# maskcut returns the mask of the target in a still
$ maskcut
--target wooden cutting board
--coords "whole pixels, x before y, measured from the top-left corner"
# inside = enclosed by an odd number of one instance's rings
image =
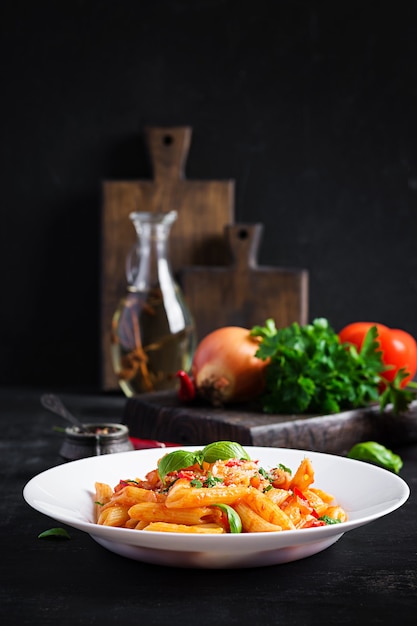
[[[337,454],[345,454],[357,442],[372,440],[391,447],[417,441],[417,402],[412,403],[408,412],[395,417],[388,408],[381,414],[378,407],[348,411],[331,415],[304,416],[300,415],[268,415],[245,406],[224,408],[216,408],[196,404],[184,405],[179,402],[175,391],[146,394],[128,399],[126,403],[122,420],[128,427],[132,437],[186,445],[202,446],[215,441],[224,440],[236,441],[244,445],[295,448]]]
[[[297,269],[263,266],[257,264],[258,249],[263,228],[261,224],[230,224],[225,227],[225,236],[231,255],[232,263],[222,267],[185,267],[180,273],[180,280],[196,323],[198,338],[202,339],[206,334],[219,327],[236,325],[250,328],[255,325],[262,324],[269,318],[273,318],[278,326],[286,326],[296,321],[306,325],[308,314],[308,272],[303,269]]]
[[[111,365],[110,348],[111,320],[120,299],[125,294],[126,284],[125,267],[127,254],[136,241],[136,234],[128,214],[133,211],[178,211],[178,217],[171,230],[170,239],[170,258],[175,275],[182,267],[197,264],[216,265],[228,262],[229,257],[224,237],[224,225],[234,222],[234,181],[186,180],[184,172],[191,141],[191,127],[146,127],[145,138],[152,166],[153,176],[152,180],[122,181],[103,181],[101,268],[102,266],[101,311],[102,388],[109,390],[119,388]]]

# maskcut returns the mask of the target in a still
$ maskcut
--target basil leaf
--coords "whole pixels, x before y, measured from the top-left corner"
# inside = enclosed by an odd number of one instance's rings
[[[341,520],[334,518],[331,517],[327,515],[323,515],[318,518],[319,521],[323,521],[327,524],[325,525],[332,525],[336,524],[341,523]]]
[[[239,443],[228,441],[220,441],[209,444],[202,450],[198,450],[193,452],[181,450],[177,450],[167,454],[161,458],[158,464],[158,473],[162,481],[164,480],[166,475],[172,472],[189,467],[197,463],[201,466],[204,461],[208,463],[213,463],[218,460],[226,460],[234,458],[250,460],[249,455]]]
[[[65,539],[69,539],[71,538],[69,534],[65,529],[61,528],[52,528],[43,532],[38,535],[38,538],[42,539],[43,538],[56,537]]]
[[[279,463],[278,466],[278,468],[286,472],[290,475],[292,475],[292,470],[283,464],[281,463]]]
[[[359,460],[371,462],[398,474],[403,465],[402,458],[381,444],[371,441],[355,444],[348,453],[347,457]]]
[[[207,445],[202,451],[202,457],[205,462],[209,463],[213,463],[218,460],[226,460],[234,458],[247,460],[251,460],[248,454],[240,444],[236,442],[226,441],[218,441]]]
[[[177,450],[167,454],[158,461],[158,474],[163,482],[166,476],[166,475],[172,472],[189,467],[198,462],[199,457],[199,453],[181,450]]]
[[[207,478],[205,481],[204,486],[208,488],[211,488],[219,485],[219,483],[224,483],[223,479],[212,475],[211,472],[208,472]]]
[[[242,532],[242,523],[240,517],[236,511],[230,506],[225,504],[215,504],[211,506],[215,506],[221,510],[226,514],[231,534],[237,534]]]

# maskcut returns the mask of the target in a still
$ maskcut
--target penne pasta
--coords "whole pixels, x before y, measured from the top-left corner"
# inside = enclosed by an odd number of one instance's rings
[[[235,505],[235,509],[242,521],[242,527],[245,532],[277,532],[284,530],[281,526],[272,523],[263,518],[257,513],[245,502],[240,502]]]
[[[111,501],[113,495],[113,491],[110,485],[100,482],[95,482],[95,514],[97,519],[98,519],[103,506],[107,504],[107,503]]]
[[[208,518],[213,518],[214,514],[212,509],[208,507],[196,507],[180,509],[169,509],[164,503],[152,503],[144,502],[135,505],[128,510],[129,517],[136,520],[151,522],[159,521],[164,522],[184,524],[202,524]]]
[[[98,523],[107,526],[123,526],[129,520],[129,516],[127,508],[116,505],[111,506],[104,510],[99,514]]]
[[[327,508],[324,514],[333,519],[340,520],[338,521],[343,522],[347,520],[347,515],[345,510],[341,507],[337,505],[335,506],[331,506]]]
[[[260,517],[271,524],[285,530],[294,529],[294,525],[288,515],[265,494],[251,487],[244,499],[244,502]]]
[[[307,458],[302,459],[295,473],[279,464],[268,472],[257,463],[246,458],[234,458],[223,460],[196,462],[191,465],[177,469],[180,463],[173,462],[168,456],[165,465],[166,469],[161,475],[157,469],[152,469],[143,479],[121,480],[114,488],[98,480],[95,484],[95,522],[100,525],[118,527],[139,531],[209,534],[268,532],[284,532],[347,521],[347,513],[331,494],[314,486],[314,471],[311,461]]]
[[[95,496],[97,503],[104,504],[110,501],[113,495],[113,491],[110,485],[96,481],[95,486],[96,494]]]
[[[143,530],[147,530],[167,532],[193,533],[206,534],[222,534],[226,532],[222,526],[215,524],[189,525],[161,522],[153,522],[143,528]]]
[[[279,506],[283,504],[283,503],[289,496],[289,492],[287,489],[273,488],[266,492],[267,497],[272,500],[275,504]]]
[[[300,464],[294,476],[290,482],[289,489],[291,489],[295,487],[302,491],[306,490],[314,481],[314,471],[311,462],[308,458],[304,458]]]
[[[318,489],[314,487],[310,487],[309,492],[312,492],[318,496],[322,501],[328,503],[326,504],[330,504],[334,500],[334,496],[320,489]]]
[[[203,489],[190,486],[190,482],[185,479],[180,479],[172,486],[168,493],[166,500],[166,506],[169,508],[184,508],[204,506],[217,503],[232,504],[246,495],[248,491],[248,487],[237,486],[215,487],[208,489]]]
[[[323,500],[315,491],[309,489],[304,492],[304,494],[307,499],[309,503],[317,513],[320,516],[324,515],[329,506],[328,502]],[[331,498],[330,502],[334,500]]]

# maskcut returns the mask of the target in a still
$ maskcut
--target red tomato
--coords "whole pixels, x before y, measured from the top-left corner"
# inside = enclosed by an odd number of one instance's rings
[[[405,368],[409,375],[403,380],[401,386],[403,387],[407,385],[409,381],[413,378],[417,371],[417,344],[414,338],[408,333],[400,329],[389,329],[379,334],[379,339],[383,356],[383,362],[396,367],[383,373],[384,378],[389,381],[393,380],[397,372],[401,367]]]
[[[387,381],[392,381],[399,369],[404,368],[408,372],[408,376],[401,383],[402,387],[406,386],[410,380],[414,377],[417,371],[417,343],[413,337],[408,333],[400,329],[393,329],[381,324],[369,322],[358,322],[347,325],[340,331],[339,337],[342,343],[348,342],[355,345],[360,349],[367,331],[373,326],[376,326],[378,331],[378,339],[382,353],[382,359],[384,364],[393,366],[394,367],[381,374]]]
[[[364,338],[367,332],[371,327],[376,326],[379,334],[383,330],[388,330],[387,326],[378,323],[370,322],[354,322],[344,327],[339,333],[339,337],[342,343],[347,342],[352,343],[360,349]]]

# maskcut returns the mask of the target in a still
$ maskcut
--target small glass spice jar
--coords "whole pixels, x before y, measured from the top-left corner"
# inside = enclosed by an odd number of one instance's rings
[[[113,423],[107,423],[103,424],[84,424],[84,431],[80,431],[76,426],[67,427],[65,430],[65,438],[60,450],[60,456],[69,461],[83,458],[133,450],[134,448],[129,438],[129,430],[125,425]]]

